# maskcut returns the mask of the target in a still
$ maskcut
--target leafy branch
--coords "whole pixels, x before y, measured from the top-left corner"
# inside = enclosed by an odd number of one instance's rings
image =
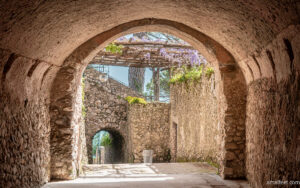
[[[122,49],[125,47],[122,45],[116,45],[115,43],[111,43],[105,47],[105,51],[108,52],[119,54],[122,54]]]

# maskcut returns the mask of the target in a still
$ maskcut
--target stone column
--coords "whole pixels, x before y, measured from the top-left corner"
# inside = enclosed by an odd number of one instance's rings
[[[100,146],[100,164],[105,164],[105,147],[104,146]]]
[[[154,91],[154,99],[155,101],[159,101],[160,93],[160,76],[159,78],[160,69],[158,68],[154,69],[156,68],[153,68],[153,75]]]

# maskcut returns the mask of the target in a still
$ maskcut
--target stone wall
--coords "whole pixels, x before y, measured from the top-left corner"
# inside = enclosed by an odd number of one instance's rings
[[[247,177],[252,187],[265,187],[267,182],[279,180],[283,181],[294,180],[299,180],[300,174],[299,168],[300,166],[300,75],[300,40],[299,31],[294,26],[288,28],[283,32],[259,53],[254,56],[258,67],[252,70],[258,78],[248,84],[247,110],[246,131],[246,167]],[[282,187],[282,185],[277,185],[277,187]]]
[[[74,112],[76,117],[75,119],[74,126],[74,147],[72,156],[74,156],[72,161],[75,161],[76,175],[78,175],[82,173],[82,165],[88,164],[88,158],[87,154],[85,128],[84,116],[82,115],[83,95],[83,86],[84,85],[80,84],[77,92],[76,103],[75,105],[76,107]]]
[[[8,97],[1,95],[1,101],[4,100],[6,104],[0,103],[0,116],[1,120],[0,127],[0,137],[1,141],[0,148],[0,187],[23,187],[37,187],[43,183],[47,182],[49,179],[49,168],[50,156],[49,147],[50,149],[49,140],[50,129],[49,116],[46,115],[47,109],[44,105],[37,105],[28,103],[24,108],[24,104],[14,101],[10,101]],[[18,106],[17,108],[10,109],[11,104]],[[10,183],[14,181],[14,185]]]
[[[264,79],[256,81],[250,84],[247,109],[248,113],[247,122],[247,164],[248,179],[256,181],[252,181],[252,185],[256,187],[260,187],[269,181],[284,180],[296,180],[300,177],[299,166],[300,157],[299,136],[299,114],[295,113],[295,109],[299,109],[300,103],[299,96],[300,78],[298,74],[297,77],[282,82],[277,85],[273,79]],[[285,172],[285,176],[281,177],[281,172]]]
[[[169,122],[170,104],[164,103],[155,102],[153,103],[149,103],[145,105],[141,104],[134,104],[128,105],[128,121],[130,140],[129,144],[130,160],[133,162],[143,162],[143,158],[142,153],[144,149],[151,149],[154,151],[153,158],[153,162],[166,162],[170,160],[169,133],[170,135],[169,126]]]
[[[78,132],[77,151],[78,149],[77,160],[76,158],[77,163],[76,165],[78,169],[78,174],[82,174],[82,166],[89,163],[88,162],[87,147],[86,140],[85,127],[85,123],[83,117],[82,118],[78,126],[79,126]]]
[[[203,76],[200,81],[189,83],[178,83],[172,84],[170,89],[171,93],[171,124],[170,122],[171,135],[175,138],[171,140],[172,151],[172,159],[178,161],[196,161],[211,160],[219,163],[220,158],[221,136],[221,127],[219,127],[218,114],[218,103],[216,94],[214,74],[209,78]]]
[[[115,80],[111,78],[104,82],[101,82],[100,77],[105,74],[99,72],[92,68],[90,68],[85,70],[84,75],[85,91],[85,98],[84,103],[86,110],[85,124],[86,128],[86,138],[87,148],[89,159],[89,163],[92,163],[92,141],[95,134],[101,130],[106,130],[114,134],[114,132],[118,132],[122,136],[124,141],[123,146],[124,158],[124,162],[128,161],[127,150],[128,137],[127,114],[127,101],[123,99],[128,96],[141,96],[138,93],[126,86]]]
[[[82,69],[76,69],[70,65],[59,69],[52,86],[51,92],[50,111],[50,115],[51,133],[50,138],[51,168],[51,179],[74,179],[79,173],[80,161],[78,161],[79,149],[80,148],[79,143],[81,138],[79,132],[82,121],[81,113],[82,109],[81,84],[81,77],[78,76],[82,74]],[[77,86],[70,89],[70,84],[74,84]],[[75,71],[76,76],[72,75]]]
[[[58,68],[49,66],[47,63],[31,59],[0,49],[0,115],[0,187],[12,188],[17,187],[31,188],[40,186],[49,180],[50,176],[50,144],[49,139],[50,135],[49,100],[49,86]]]

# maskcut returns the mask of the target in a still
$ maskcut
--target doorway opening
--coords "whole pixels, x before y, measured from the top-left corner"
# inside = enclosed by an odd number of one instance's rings
[[[92,158],[93,164],[114,164],[123,163],[124,161],[124,140],[122,136],[118,131],[112,130],[101,130],[94,135],[92,142]]]

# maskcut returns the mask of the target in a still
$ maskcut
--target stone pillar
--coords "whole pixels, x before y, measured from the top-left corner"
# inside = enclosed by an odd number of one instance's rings
[[[100,164],[105,164],[105,147],[104,146],[100,146]]]
[[[160,76],[159,78],[160,69],[158,68],[154,69],[156,68],[153,68],[153,75],[154,91],[154,99],[155,101],[159,101],[160,93]]]

